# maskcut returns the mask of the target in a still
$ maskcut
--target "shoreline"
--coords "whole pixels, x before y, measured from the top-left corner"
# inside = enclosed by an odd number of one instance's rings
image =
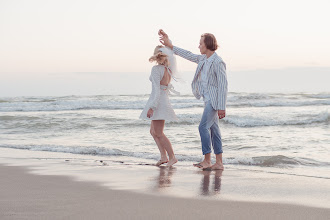
[[[330,214],[330,209],[287,204],[259,202],[246,202],[193,199],[143,194],[124,190],[112,190],[93,182],[75,181],[70,177],[49,175],[47,176],[28,173],[28,169],[17,166],[7,166],[0,163],[0,172],[2,177],[0,180],[1,185],[0,192],[0,215],[1,219],[59,219],[63,218],[78,219],[104,218],[133,219],[143,219],[147,218],[154,219],[197,219],[206,218],[245,219],[327,219]]]
[[[134,158],[112,157],[104,157],[89,155],[80,155],[64,153],[11,149],[0,148],[0,164],[11,166],[25,167],[27,173],[46,176],[64,176],[76,181],[96,184],[111,190],[120,190],[157,196],[220,201],[232,201],[266,203],[273,203],[330,209],[330,199],[328,195],[330,191],[330,182],[328,179],[316,178],[308,176],[300,176],[283,173],[262,171],[247,167],[242,168],[226,165],[224,172],[206,171],[202,171],[194,167],[189,163],[180,162],[172,168],[160,167],[152,166],[153,160],[145,161],[139,161]]]

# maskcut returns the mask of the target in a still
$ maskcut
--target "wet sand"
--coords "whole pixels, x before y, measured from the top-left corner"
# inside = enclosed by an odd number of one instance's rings
[[[327,219],[330,215],[330,209],[285,204],[271,203],[247,202],[199,199],[195,198],[180,198],[168,196],[161,196],[139,193],[123,190],[113,190],[94,182],[77,181],[67,176],[55,175],[38,175],[30,173],[27,168],[0,165],[0,219],[97,219],[101,218],[106,219],[200,219],[204,218],[229,219]]]

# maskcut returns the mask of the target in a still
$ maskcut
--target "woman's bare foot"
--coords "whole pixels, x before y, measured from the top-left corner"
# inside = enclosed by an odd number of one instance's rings
[[[173,165],[179,161],[174,157],[175,158],[170,159],[167,164],[166,166],[169,167]]]
[[[209,162],[203,161],[202,162],[195,164],[192,165],[196,167],[198,168],[205,169],[210,167],[213,165]]]
[[[161,159],[154,165],[159,166],[165,163],[168,163],[168,159]]]
[[[211,170],[224,170],[224,168],[223,164],[220,164],[216,163],[211,166]]]

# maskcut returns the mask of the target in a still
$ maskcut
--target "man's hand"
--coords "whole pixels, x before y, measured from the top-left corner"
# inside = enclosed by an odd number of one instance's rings
[[[172,49],[173,49],[173,46],[167,34],[161,29],[160,29],[158,33],[158,34],[160,37],[160,41],[163,45]]]
[[[220,120],[221,119],[225,117],[225,110],[218,110],[218,115]]]
[[[153,116],[153,109],[150,108],[147,113],[147,117],[150,118]]]

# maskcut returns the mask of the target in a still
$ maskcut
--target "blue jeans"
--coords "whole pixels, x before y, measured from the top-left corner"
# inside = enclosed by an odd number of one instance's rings
[[[205,103],[205,105],[204,110],[201,121],[199,125],[199,131],[201,139],[202,145],[202,149],[203,155],[210,153],[211,153],[211,144],[212,142],[213,149],[215,154],[219,154],[224,152],[222,150],[222,146],[221,135],[219,125],[218,111],[213,109],[211,105],[210,101],[209,101]]]

